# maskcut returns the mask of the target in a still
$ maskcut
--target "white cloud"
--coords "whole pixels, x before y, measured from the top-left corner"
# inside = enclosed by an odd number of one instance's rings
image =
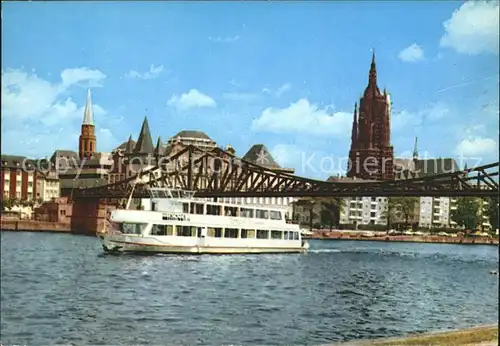
[[[106,78],[105,74],[98,70],[92,70],[85,67],[80,68],[65,69],[61,74],[62,83],[64,87],[68,87],[72,85],[84,82],[84,85],[88,87],[100,87],[102,86],[101,82]]]
[[[168,100],[167,105],[175,107],[179,110],[187,110],[193,108],[199,108],[203,107],[214,108],[216,107],[216,102],[210,97],[206,95],[195,89],[191,89],[188,93],[184,93],[179,97],[178,95],[174,95]]]
[[[494,53],[498,54],[499,48],[499,5],[497,1],[467,1],[457,10],[452,14],[451,18],[444,22],[445,33],[440,40],[440,46],[445,47],[452,48],[460,53],[475,55],[482,53]]]
[[[415,62],[420,61],[424,59],[424,52],[422,48],[418,45],[414,43],[401,51],[398,56],[402,61],[407,62]]]
[[[352,124],[352,114],[344,112],[339,112],[330,114],[327,109],[321,109],[316,105],[310,103],[307,99],[303,98],[286,108],[279,109],[275,108],[268,108],[263,111],[259,118],[255,119],[252,125],[252,129],[257,130],[281,133],[291,133],[328,134],[340,136],[349,135]]]
[[[84,68],[62,70],[60,82],[55,83],[42,79],[35,74],[19,70],[10,69],[2,72],[2,94],[1,115],[3,124],[2,135],[2,146],[3,152],[34,156],[40,156],[51,155],[55,149],[77,150],[78,144],[78,137],[83,116],[84,103],[79,105],[67,94],[74,85],[89,85],[100,86],[106,76],[101,71]],[[107,112],[95,103],[93,107],[96,121],[101,121],[101,116]],[[85,103],[85,90],[80,90],[81,101]]]
[[[239,40],[241,38],[238,36],[231,36],[223,37],[219,36],[215,37],[209,36],[211,37],[208,37],[209,40],[216,43],[233,43]]]
[[[142,73],[140,73],[134,70],[129,71],[125,76],[125,77],[135,79],[146,79],[144,80],[150,79],[154,79],[158,77],[164,70],[164,66],[163,65],[157,66],[151,65],[149,71]]]
[[[421,112],[421,113],[424,117],[426,121],[430,121],[431,122],[439,120],[446,117],[449,113],[449,109],[447,105],[443,103],[435,103],[430,106],[422,111]]]
[[[462,140],[457,146],[455,152],[459,155],[466,157],[471,157],[494,156],[498,157],[498,144],[495,140],[491,138],[479,137],[472,137],[472,136]]]
[[[302,152],[296,145],[282,144],[276,144],[271,150],[271,154],[277,163],[282,167],[290,167],[294,166],[297,162],[301,158]]]
[[[416,112],[410,112],[406,110],[398,111],[393,111],[391,117],[391,129],[393,132],[406,131],[411,128],[418,129],[425,123],[427,124],[438,121],[446,117],[449,113],[449,109],[447,105],[443,103],[439,102],[430,105],[423,109]]]
[[[291,84],[287,83],[279,87],[275,90],[269,89],[267,86],[262,89],[262,93],[272,95],[279,98],[279,97],[291,88]]]

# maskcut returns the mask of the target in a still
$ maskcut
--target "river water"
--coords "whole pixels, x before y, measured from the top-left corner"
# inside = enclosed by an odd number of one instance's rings
[[[319,344],[363,338],[388,337],[411,333],[462,327],[498,321],[498,277],[489,272],[498,269],[498,246],[480,246],[341,241],[310,241],[311,247],[309,254],[220,256],[119,256],[103,255],[96,238],[59,234],[1,232],[1,344],[43,345],[56,344],[100,345],[245,344]]]

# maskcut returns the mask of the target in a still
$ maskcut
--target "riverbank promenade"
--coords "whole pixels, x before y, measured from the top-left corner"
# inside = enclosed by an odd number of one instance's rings
[[[371,232],[349,231],[315,231],[312,235],[305,237],[309,239],[328,240],[343,240],[366,241],[399,242],[424,243],[460,244],[467,245],[494,245],[498,246],[499,242],[498,237],[494,238],[490,237],[481,237],[477,236],[469,237],[458,236],[454,237],[450,236],[434,235],[387,235],[386,232]]]
[[[404,346],[408,345],[445,346],[494,346],[498,345],[498,325],[488,325],[458,330],[440,332],[418,335],[411,336],[403,338],[392,338],[377,340],[368,340],[338,344],[340,346],[367,346],[371,345],[384,346]]]

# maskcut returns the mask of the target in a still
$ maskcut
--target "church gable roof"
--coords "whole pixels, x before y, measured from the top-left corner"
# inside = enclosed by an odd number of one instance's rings
[[[277,168],[281,168],[276,162],[264,144],[257,144],[252,146],[248,152],[243,156],[244,161],[245,160],[264,167],[276,169]]]
[[[134,148],[133,153],[135,154],[139,153],[140,154],[151,154],[154,152],[154,148],[147,119],[147,117],[145,117],[142,125],[138,140],[137,141]]]

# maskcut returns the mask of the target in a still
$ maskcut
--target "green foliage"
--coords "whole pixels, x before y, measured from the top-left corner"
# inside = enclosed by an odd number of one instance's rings
[[[362,224],[358,226],[359,231],[360,230],[373,231],[385,231],[387,226],[386,225],[374,224]]]
[[[1,206],[3,211],[8,211],[17,206],[28,207],[34,207],[36,203],[34,200],[30,200],[24,199],[21,200],[15,197],[13,198],[7,197],[3,197],[1,200]]]
[[[478,212],[480,207],[480,203],[477,198],[469,197],[461,197],[457,199],[456,209],[451,211],[451,219],[457,223],[460,226],[471,229],[475,229],[479,223],[479,219]]]
[[[485,199],[486,203],[488,204],[484,204],[484,213],[489,219],[493,231],[499,228],[499,198],[497,197],[490,197]]]
[[[332,197],[333,198],[324,198],[320,199],[321,207],[320,217],[321,219],[321,223],[329,226],[330,230],[332,230],[333,226],[338,225],[340,221],[340,214],[343,209],[344,205],[344,199]]]
[[[404,220],[404,224],[407,228],[409,220],[415,216],[416,208],[419,202],[419,197],[389,197],[381,216],[387,219],[387,227],[390,228],[393,223],[395,218],[402,217]]]
[[[354,224],[339,224],[338,227],[339,230],[352,230],[356,229],[356,225]]]

